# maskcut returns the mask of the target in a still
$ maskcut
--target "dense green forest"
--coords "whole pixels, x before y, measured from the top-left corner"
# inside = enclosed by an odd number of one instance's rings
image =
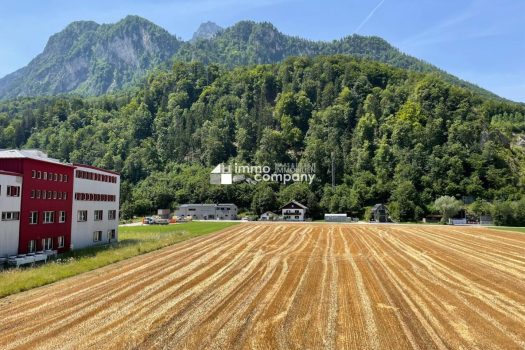
[[[160,207],[172,207],[185,202],[234,202],[244,209],[260,213],[293,198],[309,206],[314,217],[326,212],[345,212],[362,216],[365,208],[379,202],[388,203],[393,218],[406,221],[418,219],[430,211],[432,202],[441,195],[467,196],[507,205],[520,200],[525,192],[525,150],[516,142],[525,129],[525,105],[488,98],[473,90],[448,83],[440,74],[414,72],[371,61],[337,55],[332,56],[289,58],[280,63],[229,68],[212,64],[177,62],[172,69],[153,71],[143,85],[132,91],[98,97],[40,97],[11,100],[0,103],[0,148],[39,148],[62,160],[91,164],[122,173],[122,213],[126,217],[148,213]],[[233,160],[243,163],[304,162],[316,164],[317,176],[312,186],[300,183],[288,186],[271,183],[213,186],[209,184],[209,170],[218,163]],[[334,154],[336,187],[331,186],[331,158]]]

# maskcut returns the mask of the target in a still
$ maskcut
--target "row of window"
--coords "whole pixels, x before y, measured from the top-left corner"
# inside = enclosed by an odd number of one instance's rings
[[[102,241],[102,231],[94,231],[93,234],[93,242],[98,242]],[[112,229],[107,231],[107,237],[108,241],[116,239],[116,230]]]
[[[86,171],[80,170],[76,170],[76,178],[86,179],[96,181],[106,182],[113,183],[117,183],[117,177],[115,176],[108,175],[102,174]]]
[[[80,222],[86,222],[88,219],[88,211],[86,210],[79,210],[77,214],[77,221]],[[94,210],[94,221],[102,221],[103,219],[103,210]],[[108,210],[108,212],[107,216],[108,220],[116,220],[116,210]]]
[[[54,245],[53,238],[43,238],[41,241],[41,246],[42,250],[52,250]],[[28,251],[29,253],[33,253],[37,250],[36,243],[37,245],[37,240],[30,240],[28,243]],[[65,243],[65,236],[61,236],[57,237],[57,248],[63,248]]]
[[[15,186],[7,185],[6,187],[7,191],[6,192],[6,196],[11,197],[20,197],[20,192],[21,194],[20,187],[21,186]],[[2,187],[0,184],[0,196],[2,193]]]
[[[75,193],[75,198],[76,200],[85,201],[98,201],[111,202],[115,202],[116,200],[116,195],[103,194],[85,193],[77,193],[79,192]]]
[[[221,208],[217,208],[216,210],[220,210],[222,211],[226,210],[228,211],[232,208],[226,207],[219,207]],[[188,208],[188,211],[197,211],[197,208]]]
[[[58,182],[68,182],[68,175],[49,172],[43,171],[32,170],[32,178]]]
[[[42,211],[42,224],[50,224],[55,223],[58,215],[58,223],[66,223],[67,215],[66,211]],[[16,221],[20,219],[20,212],[16,211],[11,212],[1,212],[1,221]],[[29,215],[29,223],[34,225],[35,224],[39,224],[39,211],[32,211]],[[86,222],[88,219],[88,210],[78,210],[77,222]],[[104,215],[102,210],[94,210],[94,221],[102,221]],[[107,216],[108,220],[116,220],[116,210],[108,210]]]
[[[63,200],[67,200],[68,195],[67,192],[56,191],[36,190],[31,190],[30,197],[30,198],[35,199],[48,199]]]
[[[43,211],[42,214],[42,223],[44,224],[48,224],[55,223],[56,215],[57,212],[58,214],[58,222],[61,223],[65,223],[66,221],[67,216],[66,211],[57,211],[59,212],[51,211]],[[29,217],[29,223],[32,224],[38,224],[39,222],[39,212],[37,211],[31,211]]]
[[[20,214],[20,212],[16,211],[12,211],[14,212],[2,212],[1,216],[1,220],[4,221],[14,221],[19,220]]]

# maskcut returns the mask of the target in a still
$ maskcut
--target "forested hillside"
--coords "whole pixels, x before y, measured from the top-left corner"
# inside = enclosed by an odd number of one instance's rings
[[[28,96],[58,95],[67,93],[88,96],[100,95],[132,87],[141,82],[153,69],[169,67],[175,61],[213,63],[230,67],[253,64],[266,64],[280,62],[289,56],[310,56],[344,54],[369,59],[420,72],[436,72],[446,80],[460,86],[466,86],[490,97],[497,97],[491,93],[440,70],[435,66],[403,53],[381,38],[354,35],[330,42],[309,40],[280,33],[272,24],[242,21],[224,30],[212,22],[205,23],[198,29],[191,41],[184,42],[152,22],[137,16],[128,16],[114,24],[98,24],[92,21],[73,22],[63,30],[50,38],[43,52],[32,60],[27,66],[0,79],[0,99]]]
[[[155,71],[137,91],[84,99],[73,97],[26,98],[0,103],[0,148],[21,147],[42,149],[63,160],[91,164],[118,171],[123,175],[122,205],[123,215],[145,214],[159,207],[174,207],[177,203],[210,201],[233,202],[244,208],[258,211],[273,209],[285,200],[294,198],[308,204],[315,216],[324,211],[362,214],[365,207],[380,202],[389,203],[394,218],[413,221],[428,212],[430,204],[440,195],[469,196],[489,200],[518,200],[525,192],[525,160],[523,147],[516,144],[517,134],[525,132],[525,109],[523,105],[489,99],[470,90],[448,83],[438,74],[414,72],[370,61],[343,56],[325,56],[314,58],[290,58],[279,64],[259,65],[229,69],[198,63],[175,63],[172,69]],[[280,187],[276,184],[209,186],[210,166],[229,160],[245,163],[310,162],[317,166],[317,179],[311,187],[302,184]],[[331,152],[334,152],[336,187],[331,188]]]

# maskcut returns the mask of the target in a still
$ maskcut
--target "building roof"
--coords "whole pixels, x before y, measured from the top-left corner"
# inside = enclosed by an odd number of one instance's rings
[[[78,167],[82,167],[91,169],[96,170],[107,173],[113,174],[119,176],[121,175],[119,173],[104,169],[97,167],[94,166],[77,163],[73,163],[73,166]]]
[[[261,215],[261,216],[265,215],[272,216],[277,216],[279,215],[271,211],[267,211],[262,214]]]
[[[0,159],[18,159],[22,158],[27,159],[31,159],[45,162],[58,164],[71,167],[73,165],[66,163],[64,163],[57,159],[51,158],[45,153],[39,150],[31,149],[33,150],[25,150],[12,149],[8,150],[0,150]]]
[[[384,204],[380,203],[378,204],[377,204],[372,207],[372,211],[375,211],[381,208],[386,208],[386,206]]]
[[[290,204],[294,204],[303,209],[309,210],[307,209],[309,208],[300,203],[294,200],[291,201],[282,206],[280,209],[282,209],[290,205]]]
[[[24,175],[22,174],[8,171],[0,170],[0,175],[16,176],[19,177]]]
[[[179,206],[180,208],[185,207],[192,206],[196,207],[213,206],[236,206],[235,204],[229,203],[222,203],[218,204],[210,203],[203,203],[199,204],[183,204]]]

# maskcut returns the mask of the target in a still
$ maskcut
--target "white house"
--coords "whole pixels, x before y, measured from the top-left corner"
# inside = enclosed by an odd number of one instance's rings
[[[302,204],[294,200],[293,200],[280,208],[282,212],[282,216],[285,221],[305,221],[306,213],[308,208]]]
[[[273,221],[278,219],[278,215],[270,211],[268,211],[260,215],[260,221]]]
[[[120,178],[119,174],[98,168],[90,166],[78,164],[74,164],[75,167],[73,189],[74,193],[73,200],[71,242],[71,249],[79,249],[94,245],[110,243],[118,240],[119,209],[120,191]]]
[[[18,253],[21,203],[22,174],[14,173],[0,170],[0,258],[4,258],[11,255],[15,255]]]

